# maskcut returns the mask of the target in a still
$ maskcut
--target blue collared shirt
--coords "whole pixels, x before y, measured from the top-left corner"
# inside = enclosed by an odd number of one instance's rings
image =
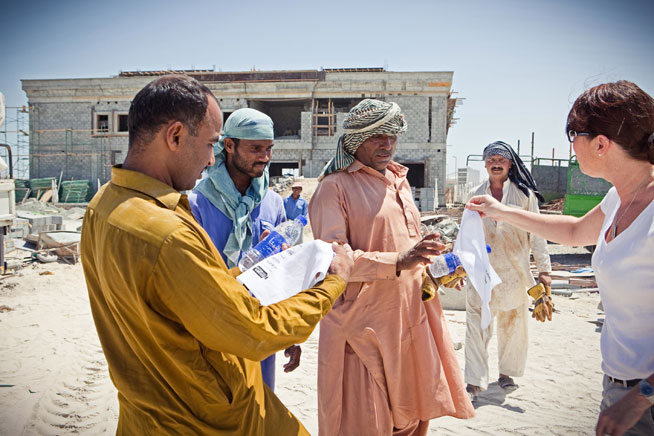
[[[193,215],[209,236],[225,262],[228,262],[223,252],[234,223],[212,204],[205,196],[198,192],[193,191],[187,196]],[[259,241],[262,233],[267,229],[271,230],[286,219],[283,201],[280,195],[269,189],[261,202],[251,213],[253,234],[252,239],[254,245]],[[265,383],[273,390],[275,382],[275,353],[261,362],[262,376]]]
[[[302,215],[306,217],[308,214],[308,206],[306,201],[300,197],[296,201],[291,195],[283,200],[286,217],[289,220],[294,220],[297,216]]]
[[[193,215],[200,224],[207,232],[218,251],[226,262],[226,256],[222,253],[226,244],[232,229],[233,222],[219,210],[211,204],[209,200],[199,192],[194,191],[187,195]],[[263,232],[268,229],[271,230],[286,219],[282,198],[272,190],[268,190],[263,200],[251,213],[252,223],[252,241],[254,245],[258,242]]]

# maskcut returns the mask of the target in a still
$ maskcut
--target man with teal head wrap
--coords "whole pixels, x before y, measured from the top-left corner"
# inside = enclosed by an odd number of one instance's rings
[[[268,189],[269,183],[268,164],[271,158],[274,136],[273,123],[270,117],[255,109],[245,108],[234,111],[225,123],[218,144],[214,146],[215,164],[207,169],[207,178],[201,181],[188,197],[192,212],[197,220],[207,232],[229,268],[236,266],[242,253],[258,242],[262,233],[275,227],[286,219],[282,198],[273,191]],[[275,373],[274,368],[275,356],[273,355],[261,363],[264,382],[274,390]],[[301,350],[299,346],[292,346],[284,352],[291,359],[285,366],[285,372],[293,371],[299,364]]]

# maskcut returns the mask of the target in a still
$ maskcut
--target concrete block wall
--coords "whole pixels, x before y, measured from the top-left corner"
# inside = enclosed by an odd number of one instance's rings
[[[33,104],[34,114],[30,121],[33,132],[30,138],[31,153],[35,154],[30,163],[30,178],[59,177],[62,171],[64,180],[90,180],[94,182],[100,177],[102,183],[106,182],[110,176],[110,168],[106,166],[111,164],[112,150],[116,163],[121,163],[125,158],[128,147],[128,137],[126,133],[116,133],[117,114],[127,114],[130,102],[125,101],[101,102],[73,102],[39,103]],[[94,117],[98,114],[107,114],[109,124],[109,134],[103,135],[94,134]],[[93,155],[102,152],[102,156]],[[66,151],[69,155],[65,156]]]
[[[300,150],[286,149],[281,149],[273,148],[272,159],[273,162],[298,162]],[[306,150],[302,152],[302,156],[303,160],[309,160],[309,152],[310,151]]]
[[[33,116],[34,122],[33,129],[55,130],[56,129],[73,129],[80,130],[85,129],[90,130],[92,127],[92,111],[93,105],[87,102],[78,103],[68,102],[70,103],[61,102],[56,103],[39,103],[33,106]]]
[[[311,141],[312,133],[312,112],[301,112],[301,121],[300,138],[304,141]]]
[[[446,157],[445,148],[440,146],[428,143],[418,144],[403,144],[400,139],[394,159],[399,162],[425,162],[425,187],[434,187],[435,183],[433,179],[438,178],[439,192],[445,187]]]
[[[532,170],[532,174],[539,190],[545,199],[546,202],[558,198],[564,197],[567,189],[567,183],[568,167],[535,165]]]
[[[220,107],[223,112],[232,112],[240,108],[249,107],[247,99],[241,98],[221,97],[220,93],[214,92],[214,94],[217,99]]]
[[[388,102],[396,102],[400,107],[407,123],[408,128],[402,137],[404,141],[411,142],[429,142],[429,97],[415,96],[389,96],[384,99]]]
[[[342,133],[344,120],[345,120],[347,113],[343,113],[339,112],[340,113],[336,113],[336,128],[335,135],[337,139]]]
[[[435,209],[435,201],[436,197],[434,188],[422,188],[417,191],[418,201],[418,205],[419,209],[423,212],[432,211]]]
[[[443,95],[431,97],[432,106],[431,143],[444,144],[446,143],[447,133],[447,96]]]
[[[590,177],[582,173],[577,164],[570,167],[570,182],[567,191],[570,194],[593,195],[605,195],[612,186],[612,184],[604,179]]]
[[[335,156],[335,150],[336,150],[335,146],[331,149],[316,149],[312,150],[311,157],[311,162],[306,166],[310,167],[306,170],[311,172],[311,176],[307,175],[307,177],[318,177],[326,164],[330,160]]]
[[[400,105],[409,125],[408,130],[400,139],[396,159],[425,163],[425,184],[432,188],[436,177],[440,202],[445,184],[447,98],[452,78],[452,72],[422,72],[338,73],[328,72],[318,86],[312,82],[207,82],[225,113],[244,107],[252,107],[266,112],[265,99],[300,99],[340,97],[358,99],[363,95],[396,102]],[[115,150],[121,153],[113,154],[118,164],[124,159],[127,149],[127,136],[104,135],[100,138],[90,134],[93,124],[93,111],[127,111],[132,98],[152,77],[46,80],[23,80],[23,87],[36,111],[32,129],[62,129],[89,130],[88,138],[75,135],[73,143],[80,144],[79,151]],[[327,161],[334,156],[345,113],[336,113],[336,133],[330,137],[312,137],[312,115],[304,108],[300,115],[300,139],[296,142],[289,140],[281,140],[273,153],[273,159],[296,160],[301,149],[306,163],[302,173],[308,177],[317,177]],[[68,162],[68,178],[92,180],[95,186],[98,176],[104,182],[104,165],[110,162],[110,153],[97,157],[85,156],[80,152],[79,156],[33,157],[32,177],[57,176]],[[62,153],[66,145],[66,136],[48,138],[42,133],[39,151],[32,148],[32,152]],[[109,117],[110,130],[113,130],[114,117]]]

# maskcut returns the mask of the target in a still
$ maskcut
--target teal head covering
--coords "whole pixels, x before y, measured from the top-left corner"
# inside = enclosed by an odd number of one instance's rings
[[[407,125],[399,106],[393,102],[389,103],[372,99],[364,99],[349,111],[344,121],[344,133],[339,138],[335,157],[330,160],[321,172],[320,179],[334,172],[343,170],[352,164],[355,160],[354,155],[361,144],[374,135],[385,135],[394,136],[406,131]]]
[[[229,268],[236,266],[241,252],[250,248],[252,244],[252,224],[251,213],[262,201],[268,189],[269,183],[269,174],[267,165],[262,176],[253,179],[245,194],[241,195],[235,186],[226,168],[226,154],[224,148],[224,139],[228,138],[254,140],[274,140],[273,122],[271,118],[259,111],[249,108],[235,110],[225,123],[218,143],[214,146],[215,164],[207,169],[208,178],[204,179],[194,190],[202,194],[218,209],[226,216],[232,220],[233,225],[225,247],[223,251],[228,261]]]

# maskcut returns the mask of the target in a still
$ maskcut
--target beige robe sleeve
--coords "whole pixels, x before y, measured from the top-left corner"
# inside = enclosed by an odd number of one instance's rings
[[[547,241],[541,237],[531,233],[529,235],[530,247],[535,260],[538,272],[552,272],[549,253],[547,249]],[[531,191],[528,201],[528,209],[530,212],[539,213],[538,199]]]

